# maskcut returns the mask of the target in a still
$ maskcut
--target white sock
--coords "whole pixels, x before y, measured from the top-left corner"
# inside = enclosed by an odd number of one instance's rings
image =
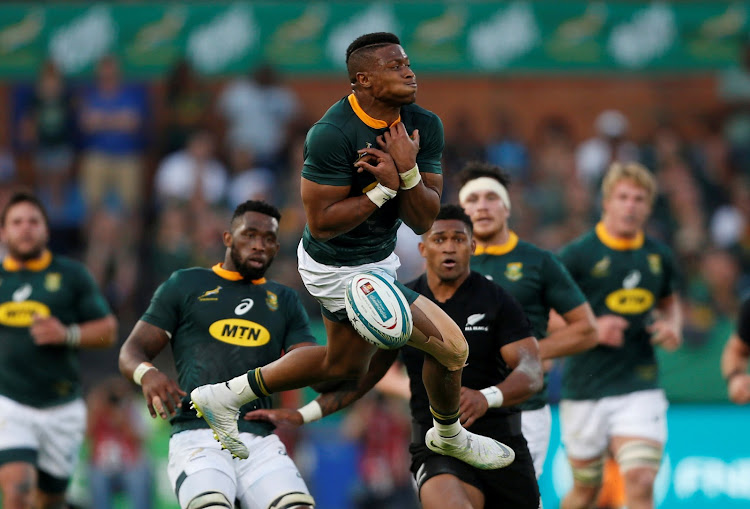
[[[238,400],[240,401],[240,405],[248,403],[258,398],[249,385],[247,372],[230,380],[226,384],[231,391],[238,396]]]
[[[433,419],[433,422],[439,436],[449,441],[458,439],[464,430],[463,426],[461,425],[459,419],[450,424],[442,424]]]

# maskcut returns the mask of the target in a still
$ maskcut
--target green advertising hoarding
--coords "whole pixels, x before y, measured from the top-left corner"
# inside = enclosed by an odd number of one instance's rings
[[[121,57],[126,71],[131,76],[160,76],[184,54],[204,75],[241,73],[262,60],[268,60],[287,72],[313,74],[341,72],[345,47],[359,34],[375,31],[392,31],[400,35],[409,55],[422,72],[441,73],[652,71],[684,72],[716,70],[733,64],[747,31],[750,2],[643,2],[527,1],[520,0],[507,2],[414,1],[410,2],[245,2],[21,4],[0,4],[0,78],[27,78],[34,75],[43,59],[51,56],[70,76],[90,72],[93,63],[106,52]]]

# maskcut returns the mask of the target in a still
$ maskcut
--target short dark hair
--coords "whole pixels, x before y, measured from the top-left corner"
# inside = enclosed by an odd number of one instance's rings
[[[446,204],[441,206],[440,210],[435,219],[435,221],[442,220],[459,220],[466,224],[470,233],[473,233],[473,225],[471,219],[459,205],[451,204]]]
[[[395,44],[400,45],[400,39],[395,34],[388,32],[376,32],[362,35],[354,40],[348,47],[346,51],[346,64],[350,79],[353,83],[356,73],[360,71],[373,50],[389,45]]]
[[[236,219],[248,212],[257,212],[274,218],[280,221],[281,217],[280,211],[274,206],[266,202],[258,200],[247,200],[236,207],[230,221],[230,225],[233,224]]]
[[[29,203],[39,209],[44,219],[46,226],[49,227],[49,219],[45,208],[39,199],[32,193],[28,191],[16,191],[10,198],[0,213],[0,225],[4,227],[9,209],[20,203]]]
[[[471,161],[466,163],[460,171],[458,177],[461,188],[469,181],[482,177],[487,177],[495,179],[505,187],[509,187],[511,180],[509,174],[500,167],[486,162],[478,161]]]

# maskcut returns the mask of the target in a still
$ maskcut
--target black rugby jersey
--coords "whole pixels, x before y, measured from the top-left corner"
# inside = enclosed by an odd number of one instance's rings
[[[424,275],[405,285],[433,301],[451,317],[461,328],[469,344],[469,356],[462,375],[462,385],[471,389],[478,390],[498,384],[506,378],[511,371],[502,358],[500,350],[503,346],[533,335],[530,323],[517,301],[503,289],[480,274],[473,271],[449,300],[443,303],[436,301]],[[401,358],[407,369],[410,380],[411,396],[410,404],[416,435],[423,437],[427,430],[433,426],[427,394],[422,381],[422,372],[424,353],[412,347],[401,349]],[[520,409],[513,407],[492,408],[470,427],[472,432],[496,438],[520,432]]]

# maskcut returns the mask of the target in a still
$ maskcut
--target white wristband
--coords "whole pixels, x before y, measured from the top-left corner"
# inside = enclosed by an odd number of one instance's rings
[[[485,397],[487,399],[489,408],[497,408],[501,407],[504,400],[504,397],[502,392],[498,387],[494,386],[490,386],[480,391]]]
[[[77,324],[71,324],[66,328],[65,339],[65,344],[72,347],[76,347],[80,346],[81,340],[81,335],[80,326]]]
[[[365,193],[372,202],[379,208],[383,206],[387,201],[393,198],[397,195],[397,191],[386,187],[379,183],[373,188]]]
[[[317,400],[314,400],[302,407],[297,410],[302,416],[304,424],[321,419],[323,415],[321,407]]]
[[[141,362],[134,371],[133,376],[133,380],[139,387],[142,383],[142,378],[148,371],[158,369],[148,362]]]
[[[417,164],[413,168],[403,173],[399,174],[401,181],[400,190],[406,190],[410,189],[414,187],[419,183],[421,179],[421,175]]]

